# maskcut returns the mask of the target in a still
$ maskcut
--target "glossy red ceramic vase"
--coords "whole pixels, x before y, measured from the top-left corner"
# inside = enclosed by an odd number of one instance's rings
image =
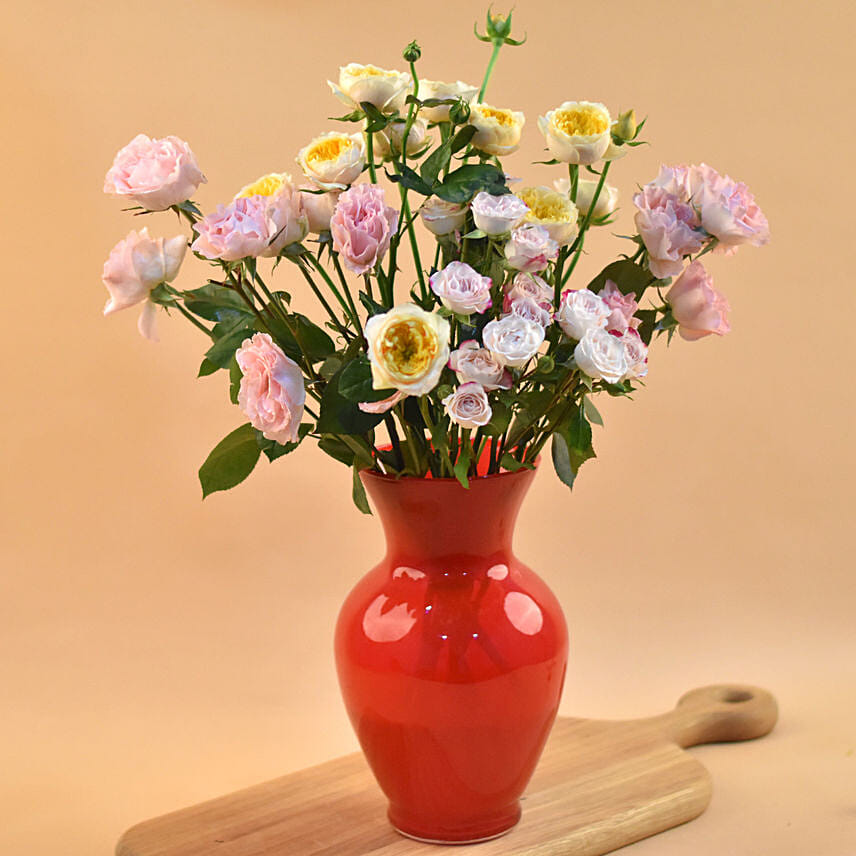
[[[520,816],[520,798],[538,761],[558,710],[567,661],[567,630],[561,608],[547,585],[511,552],[516,514],[536,472],[525,470],[472,479],[468,491],[452,479],[395,478],[367,471],[361,477],[384,527],[388,554],[352,590],[342,607],[336,629],[336,661],[345,704],[366,758],[389,801],[389,819],[397,831],[419,840],[462,843],[491,839],[514,827]]]

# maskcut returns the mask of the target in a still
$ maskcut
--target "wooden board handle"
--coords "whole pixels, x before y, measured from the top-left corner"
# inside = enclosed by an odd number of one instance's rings
[[[681,697],[674,711],[649,719],[650,723],[665,733],[680,746],[685,748],[704,743],[741,741],[760,737],[770,732],[775,725],[778,717],[778,708],[774,697],[764,689],[747,685],[725,684],[704,687],[690,691]]]

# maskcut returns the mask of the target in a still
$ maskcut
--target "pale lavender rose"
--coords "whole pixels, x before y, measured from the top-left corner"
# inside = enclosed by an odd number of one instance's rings
[[[239,407],[248,418],[253,427],[262,432],[265,438],[284,445],[299,441],[299,429],[303,414],[305,398],[305,390],[301,369],[273,341],[270,335],[265,333],[257,333],[245,340],[235,354],[237,363],[242,373],[238,396]]]
[[[383,257],[389,248],[391,237],[398,224],[398,211],[385,205],[383,188],[373,184],[358,184],[340,194],[330,224],[334,250],[339,253],[347,268],[358,275],[369,273]]]
[[[488,277],[482,276],[468,264],[458,261],[453,261],[429,278],[431,289],[445,307],[456,314],[469,315],[474,312],[482,313],[492,305],[491,294],[492,280]]]
[[[560,305],[555,317],[561,328],[570,339],[582,340],[586,332],[591,329],[605,328],[612,310],[603,298],[587,289],[572,290],[568,289],[562,293]]]
[[[636,227],[649,254],[649,268],[654,275],[661,279],[679,274],[682,270],[684,257],[698,252],[707,240],[705,234],[699,230],[700,222],[697,214],[693,207],[661,187],[649,184],[644,187],[641,192],[634,195],[633,200],[638,210],[635,216]]]
[[[244,258],[261,256],[267,248],[271,236],[268,223],[266,198],[261,196],[237,198],[227,205],[219,204],[215,210],[192,226],[198,235],[191,247],[194,251],[207,258],[234,261]]]
[[[111,251],[103,269],[103,281],[108,290],[110,297],[104,309],[104,316],[146,301],[138,323],[140,334],[151,340],[157,340],[154,325],[156,307],[148,299],[153,288],[164,282],[171,282],[177,275],[187,248],[186,239],[180,235],[170,239],[150,238],[147,227],[137,232],[132,230],[126,238],[118,242]]]
[[[575,347],[574,358],[580,370],[593,379],[601,379],[609,383],[619,383],[628,372],[628,362],[624,343],[620,337],[608,332],[602,328],[589,328]]]
[[[557,242],[551,239],[547,230],[541,226],[533,225],[524,225],[515,229],[505,247],[505,255],[510,268],[530,273],[543,271],[549,264],[557,259],[559,251],[559,246]]]
[[[514,297],[506,296],[503,305],[503,311],[506,315],[513,314],[536,323],[545,328],[551,324],[553,319],[552,304],[538,301],[527,295]]]
[[[397,391],[388,397],[378,401],[370,402],[358,402],[358,408],[363,412],[373,414],[382,414],[387,412],[393,408],[405,397],[405,392]]]
[[[458,387],[455,391],[442,400],[446,413],[453,422],[466,429],[475,429],[488,424],[492,416],[492,412],[485,389],[479,384],[475,382],[467,382]]]
[[[143,134],[139,134],[116,154],[113,164],[106,174],[103,192],[128,198],[149,211],[159,211],[188,200],[200,184],[206,182],[206,178],[200,170],[194,155],[186,142],[174,136],[154,140]]]
[[[482,340],[496,360],[505,366],[519,368],[525,365],[538,351],[545,338],[545,329],[538,324],[516,315],[508,315],[503,318],[489,322],[482,332]]]
[[[476,227],[490,236],[497,236],[509,233],[520,224],[529,211],[529,207],[515,195],[509,194],[495,196],[482,191],[476,195],[471,204],[471,209]]]
[[[648,349],[636,329],[628,328],[620,338],[624,348],[624,356],[627,368],[623,379],[641,378],[647,376]]]
[[[534,274],[519,272],[506,288],[505,295],[506,299],[514,300],[518,297],[530,297],[540,304],[551,305],[555,291],[546,281]]]
[[[478,383],[487,390],[510,389],[512,385],[512,376],[503,363],[496,359],[488,349],[480,347],[479,343],[474,340],[467,340],[460,343],[458,349],[451,353],[448,364],[450,369],[454,371],[461,384],[473,381]]]
[[[301,185],[300,189],[302,198],[303,207],[307,217],[309,233],[317,234],[330,230],[330,224],[340,193],[334,190],[322,193],[312,192],[318,189],[309,185]]]
[[[686,341],[693,341],[711,334],[724,335],[730,331],[727,315],[730,307],[725,297],[713,288],[713,280],[699,261],[693,261],[675,282],[666,294],[666,301],[670,305],[673,316],[679,325],[679,333]]]
[[[605,286],[599,293],[600,298],[605,302],[611,311],[606,323],[607,330],[623,333],[630,328],[635,329],[641,324],[641,319],[634,317],[639,305],[635,298],[635,291],[624,295],[612,280],[607,280]]]
[[[699,210],[702,227],[719,241],[718,250],[733,253],[740,244],[749,243],[755,246],[762,246],[769,241],[770,234],[768,221],[745,184],[721,175],[713,168],[705,164],[689,168],[689,179],[692,205]]]

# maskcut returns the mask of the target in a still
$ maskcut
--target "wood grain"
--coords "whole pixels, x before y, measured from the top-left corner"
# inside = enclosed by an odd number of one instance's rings
[[[702,743],[752,739],[768,733],[775,725],[778,707],[769,692],[752,686],[720,685],[687,692],[672,712],[644,720],[611,721],[559,718],[523,802],[523,816],[519,825],[502,838],[464,848],[475,856],[598,856],[692,819],[704,811],[712,795],[708,771],[684,749]],[[353,754],[136,825],[124,834],[116,848],[117,856],[414,856],[439,852],[436,846],[407,840],[394,832],[385,821],[385,801],[361,755]]]

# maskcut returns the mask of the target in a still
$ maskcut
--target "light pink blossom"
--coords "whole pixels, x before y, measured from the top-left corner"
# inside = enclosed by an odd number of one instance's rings
[[[471,202],[471,209],[476,227],[490,236],[499,236],[510,232],[520,224],[529,211],[529,207],[518,197],[512,194],[493,195],[481,190]]]
[[[146,301],[138,323],[139,332],[146,338],[153,340],[157,339],[154,327],[155,307],[148,299],[153,288],[164,282],[170,282],[176,277],[185,254],[187,246],[186,239],[180,235],[170,239],[150,238],[147,227],[139,231],[131,231],[126,238],[118,242],[111,251],[103,269],[103,281],[108,290],[110,297],[104,309],[105,316]]]
[[[391,237],[397,226],[399,213],[385,205],[383,188],[373,184],[358,184],[343,192],[338,199],[330,224],[334,250],[339,253],[347,268],[358,275],[368,273],[381,260],[389,248]]]
[[[636,227],[649,254],[649,267],[652,273],[659,278],[674,276],[682,272],[684,256],[698,252],[705,242],[706,236],[699,231],[700,221],[693,207],[661,187],[650,184],[644,187],[641,192],[634,195],[633,200],[638,210],[635,216]]]
[[[329,231],[331,218],[340,195],[338,191],[328,191],[324,193],[307,192],[318,189],[309,185],[302,185],[300,189],[302,198],[303,207],[308,219],[308,228],[311,233],[318,234],[324,231]]]
[[[498,320],[490,321],[484,328],[482,332],[483,343],[497,361],[512,368],[521,368],[537,353],[545,338],[545,330],[539,324],[516,315],[508,315]]]
[[[603,298],[587,289],[567,289],[562,294],[559,309],[554,316],[562,329],[570,339],[581,340],[589,329],[604,329],[611,314],[611,309]]]
[[[502,307],[505,314],[513,314],[534,322],[545,328],[551,324],[553,319],[552,304],[544,302],[540,302],[527,295],[512,297],[506,296]]]
[[[636,329],[628,328],[620,338],[624,348],[624,356],[626,364],[626,371],[623,379],[639,378],[647,376],[648,349]]]
[[[235,199],[227,205],[218,204],[216,211],[207,215],[192,226],[198,235],[192,245],[193,250],[207,258],[233,261],[248,257],[262,256],[267,251],[271,233],[267,212],[268,202],[267,197],[257,195]]]
[[[491,295],[492,279],[480,274],[469,265],[459,261],[453,261],[429,278],[431,289],[445,307],[455,313],[468,316],[474,312],[482,313],[492,305]]]
[[[699,261],[693,261],[675,282],[666,294],[666,301],[670,305],[673,316],[679,325],[679,333],[685,340],[693,341],[711,334],[724,335],[731,330],[726,316],[730,308],[726,298],[713,288],[713,280]]]
[[[554,289],[546,281],[534,274],[521,272],[516,274],[510,285],[506,286],[505,298],[512,300],[518,297],[527,296],[532,298],[540,304],[551,304],[554,294]]]
[[[624,342],[620,337],[612,334],[601,328],[589,328],[575,347],[574,358],[580,370],[593,379],[601,379],[609,383],[619,383],[628,372],[628,365]]]
[[[358,402],[358,408],[363,412],[373,414],[380,414],[385,413],[394,408],[405,396],[405,392],[397,391],[390,396],[379,401],[367,402]]]
[[[143,134],[139,134],[116,154],[113,164],[106,174],[103,192],[128,198],[149,211],[160,211],[189,199],[201,183],[205,183],[206,179],[199,168],[194,155],[186,142],[174,136],[154,140]]]
[[[624,295],[612,280],[607,280],[604,287],[598,294],[611,311],[606,323],[606,329],[610,331],[617,331],[623,334],[628,328],[636,329],[641,322],[640,318],[634,317],[639,305],[635,298],[635,291]]]
[[[238,396],[238,404],[253,426],[268,439],[284,445],[298,441],[305,399],[305,389],[301,370],[273,341],[270,335],[265,333],[257,333],[245,340],[236,352],[236,359],[242,374]]]
[[[492,412],[485,389],[479,384],[475,382],[467,382],[458,387],[455,391],[442,400],[446,413],[453,422],[466,429],[476,429],[489,423],[492,416]]]
[[[493,356],[490,350],[481,347],[476,340],[467,340],[460,343],[458,349],[452,352],[449,359],[449,368],[456,373],[458,379],[462,384],[472,381],[479,383],[485,390],[510,389],[512,385],[512,377],[510,372],[505,368],[504,364]]]
[[[550,238],[548,231],[543,227],[535,225],[525,225],[514,229],[509,240],[505,246],[505,255],[510,267],[517,270],[527,272],[541,272],[558,257],[559,247],[558,243]]]

